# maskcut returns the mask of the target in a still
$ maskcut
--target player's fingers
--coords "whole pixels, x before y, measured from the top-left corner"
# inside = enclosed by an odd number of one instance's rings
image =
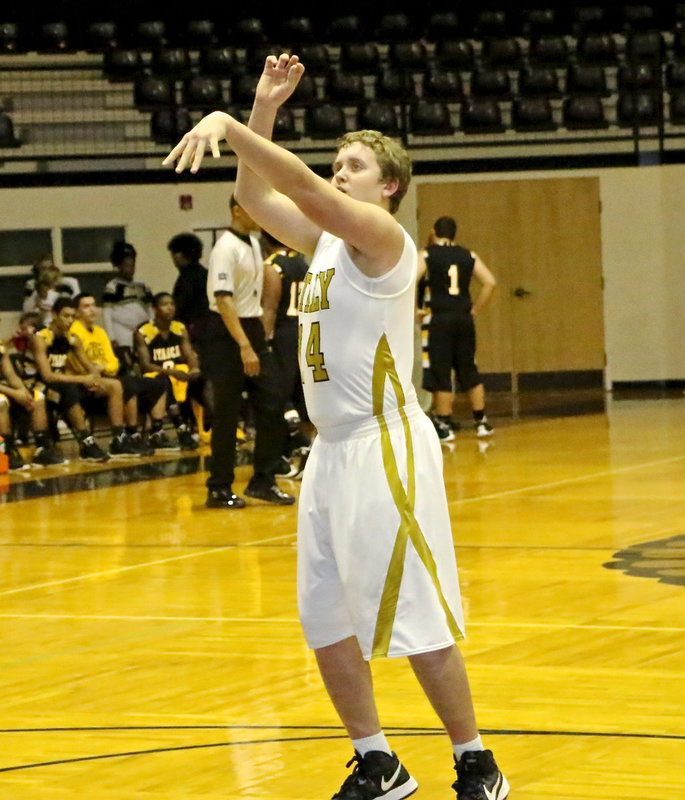
[[[188,134],[185,134],[181,140],[172,150],[167,156],[162,163],[166,165],[171,163],[178,158],[178,157],[182,152],[188,139]]]
[[[206,140],[203,138],[200,140],[196,149],[194,158],[192,163],[191,172],[194,173],[198,170],[201,164],[204,157],[206,145]]]
[[[188,166],[192,159],[196,148],[196,141],[189,139],[181,155],[176,168],[176,172],[181,172]]]
[[[220,150],[218,142],[218,138],[216,136],[212,136],[209,141],[212,154],[214,158],[220,158]]]

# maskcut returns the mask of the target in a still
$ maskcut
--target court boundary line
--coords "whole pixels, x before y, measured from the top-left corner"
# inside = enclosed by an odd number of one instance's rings
[[[162,753],[262,744],[332,740],[348,740],[347,732],[342,731],[336,734],[327,735],[292,737],[281,737],[253,740],[241,740],[233,742],[219,742],[110,753],[10,766],[0,768],[1,773],[69,764]],[[685,740],[685,735],[673,734],[648,734],[617,732],[591,732],[573,731],[569,732],[559,731],[531,731],[511,729],[502,730],[482,729],[484,735],[539,736],[561,736],[599,738],[622,738],[654,740]],[[396,735],[401,735],[419,737],[444,736],[444,729],[429,729],[420,731],[397,728],[386,728],[394,731]],[[283,728],[278,725],[277,730]]]
[[[254,546],[295,536],[294,531],[290,533],[246,543],[237,543],[193,552],[161,559],[139,563],[93,573],[88,573],[54,581],[14,588],[14,589],[0,591],[0,596],[6,596],[39,589],[48,588],[84,580],[120,574],[142,568],[218,553],[237,548]]]

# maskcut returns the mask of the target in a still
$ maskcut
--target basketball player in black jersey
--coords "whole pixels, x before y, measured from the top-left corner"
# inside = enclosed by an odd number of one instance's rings
[[[496,285],[494,276],[478,256],[469,250],[456,244],[457,222],[451,217],[441,217],[434,224],[431,244],[419,254],[418,278],[425,284],[429,316],[427,320],[428,338],[427,349],[428,365],[424,372],[423,388],[433,393],[433,420],[439,436],[444,442],[455,438],[450,424],[454,396],[453,391],[452,370],[462,391],[467,394],[472,409],[477,437],[486,437],[494,433],[485,415],[485,396],[483,384],[475,361],[476,339],[474,319],[490,300]],[[473,277],[482,285],[474,302],[470,294],[470,284]]]
[[[290,463],[290,470],[282,476],[293,478],[301,478],[311,444],[309,437],[302,430],[302,421],[306,414],[298,361],[298,303],[304,279],[308,269],[308,265],[303,255],[285,246],[266,231],[262,231],[263,244],[268,254],[264,266],[264,284],[262,302],[265,333],[276,357],[285,406],[285,418],[288,424],[288,436],[285,443],[285,456]]]

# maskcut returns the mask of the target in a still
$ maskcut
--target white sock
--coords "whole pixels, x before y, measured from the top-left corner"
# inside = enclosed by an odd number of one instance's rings
[[[374,751],[380,751],[391,755],[392,753],[384,733],[382,731],[377,734],[359,739],[353,739],[352,743],[355,750],[362,758],[367,752]]]
[[[480,734],[476,738],[471,741],[460,744],[453,743],[453,748],[456,760],[459,761],[464,752],[471,751],[483,751],[484,748]]]

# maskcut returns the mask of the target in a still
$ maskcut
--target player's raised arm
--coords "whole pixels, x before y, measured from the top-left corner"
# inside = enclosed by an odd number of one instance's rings
[[[302,252],[313,253],[322,230],[310,221],[288,196],[276,191],[241,159],[238,164],[235,198],[260,226],[270,231],[281,241]],[[271,55],[267,57],[262,74],[256,88],[254,102],[247,128],[268,140],[272,139],[274,125],[278,110],[294,92],[305,69],[296,55],[283,54],[279,57]]]

